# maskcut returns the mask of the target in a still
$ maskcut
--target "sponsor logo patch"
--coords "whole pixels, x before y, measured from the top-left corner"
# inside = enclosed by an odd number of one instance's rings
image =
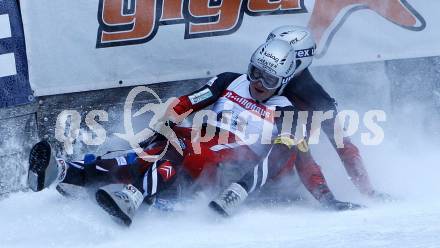
[[[270,58],[276,62],[274,63],[278,63],[279,62],[279,58],[276,57],[276,56],[269,52],[265,51],[264,54],[266,57]]]
[[[199,92],[189,96],[189,99],[192,104],[196,104],[202,102],[204,100],[208,99],[208,98],[213,96],[213,95],[210,89],[205,89]]]
[[[185,30],[184,38],[189,39],[232,34],[240,28],[245,14],[251,16],[259,16],[300,13],[307,12],[304,4],[304,0],[263,1],[259,0],[228,0],[230,1],[208,0],[196,1],[190,0],[99,0],[97,17],[99,25],[96,47],[101,48],[105,47],[120,46],[145,43],[153,39],[162,25],[185,24]]]
[[[166,161],[158,167],[158,171],[159,173],[162,177],[165,182],[166,182],[172,178],[176,173],[175,169],[174,168],[171,163],[172,162]]]
[[[128,165],[127,164],[127,160],[125,159],[126,158],[121,156],[119,157],[114,158],[117,160],[117,164],[120,166]]]
[[[296,58],[302,58],[307,57],[314,56],[315,52],[315,48],[314,47],[312,48],[300,50],[297,50],[296,53]]]
[[[255,101],[251,99],[246,98],[239,95],[234,92],[226,90],[223,96],[237,104],[243,108],[249,111],[257,116],[261,118],[263,118],[271,122],[273,122],[274,118],[274,111],[261,104],[260,104]]]
[[[295,32],[297,33],[297,37],[296,37],[288,42],[292,45],[293,45],[298,42],[302,40],[307,36],[307,32],[303,31],[302,31],[293,30],[288,32],[284,35],[286,35],[290,33]],[[283,36],[283,34],[280,35]]]
[[[258,65],[259,65],[264,69],[269,71],[274,74],[276,74],[276,73],[275,69],[272,68],[277,68],[277,64],[270,62],[262,58],[258,58],[257,61]]]
[[[208,0],[198,1],[188,0],[99,0],[97,18],[99,25],[97,35],[96,47],[99,48],[140,44],[148,42],[154,38],[158,32],[160,26],[166,25],[185,24],[184,39],[229,35],[239,30],[245,15],[254,16],[280,15],[309,13],[303,0],[285,0],[281,1],[267,0],[232,0],[228,1]],[[425,29],[426,22],[423,16],[411,5],[409,0],[337,0],[332,1],[326,0],[310,1],[314,7],[307,25],[311,30],[318,46],[318,56],[322,57],[326,52],[336,34],[353,12],[365,9],[369,9],[382,17],[387,21],[411,31],[420,31]],[[302,34],[290,42],[295,43],[303,39]],[[274,38],[271,33],[270,38]]]
[[[117,196],[126,201],[130,199],[131,199],[136,206],[138,206],[142,203],[143,199],[143,196],[141,192],[134,186],[130,184],[125,186],[122,192],[123,196],[124,195],[126,196],[124,197]]]
[[[295,75],[296,74],[294,74],[290,76],[282,79],[282,83],[284,84],[290,81]]]

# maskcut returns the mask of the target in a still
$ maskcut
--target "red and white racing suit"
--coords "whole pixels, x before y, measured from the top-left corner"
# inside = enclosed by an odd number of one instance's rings
[[[173,184],[176,176],[183,173],[188,175],[193,179],[197,179],[202,173],[215,174],[218,163],[253,163],[257,165],[243,182],[249,184],[248,190],[252,191],[263,186],[268,180],[293,169],[297,151],[291,147],[281,144],[271,144],[273,140],[281,135],[282,120],[285,112],[295,110],[290,101],[285,96],[274,96],[263,102],[258,102],[251,98],[249,87],[250,83],[246,75],[231,73],[222,73],[209,81],[205,86],[190,94],[179,97],[179,103],[172,109],[179,115],[191,110],[195,112],[210,106],[215,115],[216,119],[208,118],[205,126],[215,127],[216,132],[213,138],[208,141],[197,143],[200,147],[199,153],[195,151],[194,144],[198,140],[191,136],[191,129],[182,127],[172,128],[180,142],[183,152],[183,156],[174,155],[170,156],[165,155],[164,159],[152,163],[144,161],[138,158],[132,161],[127,157],[118,157],[114,159],[96,160],[93,165],[96,169],[91,176],[82,176],[92,178],[97,174],[110,175],[111,181],[115,182],[130,183],[136,187],[147,197],[153,196]],[[298,172],[307,189],[318,199],[324,194],[329,192],[319,168],[313,164],[310,153],[303,151],[299,161]],[[77,179],[68,175],[81,175],[69,169],[64,183],[71,183],[76,184]],[[148,154],[159,154],[165,145],[159,145],[145,149]],[[72,168],[87,171],[86,165],[78,161],[70,163]],[[257,135],[257,139],[250,143],[248,137]],[[200,137],[208,129],[200,129]],[[262,135],[263,130],[269,130],[267,135]]]
[[[249,135],[262,133],[263,125],[271,126],[270,141],[280,135],[284,112],[295,110],[287,98],[280,96],[274,96],[264,102],[258,102],[252,99],[249,90],[250,83],[245,75],[230,73],[223,73],[212,79],[200,89],[188,95],[179,97],[179,103],[174,107],[174,111],[179,115],[189,111],[198,111],[210,105],[217,117],[216,120],[208,119],[207,124],[229,132],[229,139],[223,139],[219,136],[220,131],[208,142],[200,143],[202,153],[196,154],[192,146],[195,140],[188,136],[189,131],[181,128],[174,129],[178,138],[183,139],[184,150],[183,168],[195,179],[204,171],[215,172],[218,163],[239,163],[252,161],[257,165],[243,178],[243,184],[249,184],[248,191],[250,192],[261,187],[269,180],[292,170],[296,159],[297,152],[301,153],[298,169],[299,174],[307,189],[318,199],[330,192],[319,167],[314,163],[309,151],[298,151],[282,144],[271,144],[266,141],[267,145],[261,143],[265,143],[261,138],[253,144],[243,144],[236,141],[243,141]],[[255,118],[241,119],[244,113],[248,113]],[[225,113],[231,118],[225,126],[224,121]],[[240,125],[246,125],[245,133]],[[275,111],[279,111],[279,115],[275,116]],[[154,174],[150,181],[154,180]],[[293,129],[296,126],[294,122]]]

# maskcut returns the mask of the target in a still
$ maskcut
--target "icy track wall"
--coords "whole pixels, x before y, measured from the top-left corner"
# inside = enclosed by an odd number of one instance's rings
[[[18,189],[24,186],[26,181],[22,181],[26,176],[26,164],[23,160],[24,154],[29,145],[36,141],[37,129],[35,112],[37,111],[36,105],[33,104],[34,97],[30,87],[28,76],[28,69],[24,35],[23,30],[18,2],[14,1],[0,1],[0,123],[0,193]]]
[[[361,145],[359,134],[364,129],[361,119],[360,130],[353,137],[354,142],[359,145],[374,183],[388,190],[396,191],[409,182],[402,179],[409,175],[421,175],[415,182],[431,188],[438,188],[433,172],[440,172],[434,164],[438,161],[436,149],[438,145],[440,112],[439,82],[440,74],[440,57],[425,58],[312,68],[312,72],[323,87],[339,102],[339,110],[357,110],[361,118],[367,110],[378,109],[385,110],[388,120],[380,125],[385,129],[385,140],[380,146],[367,146]],[[103,154],[109,150],[130,149],[127,142],[113,135],[115,133],[124,133],[123,120],[123,106],[131,86],[122,88],[39,97],[33,103],[13,108],[0,108],[0,164],[2,168],[0,173],[1,193],[26,189],[27,154],[31,145],[39,139],[47,139],[55,144],[60,153],[64,152],[64,147],[55,137],[55,128],[57,119],[63,110],[78,111],[81,116],[81,131],[73,143],[73,154],[70,158],[81,159],[84,153]],[[320,144],[312,146],[313,151],[335,191],[344,196],[356,195],[353,188],[324,135],[321,135]],[[163,99],[188,93],[200,86],[209,79],[200,79],[148,85]],[[86,115],[95,110],[108,112],[108,119],[95,119],[106,131],[104,143],[97,145],[86,145],[83,140],[86,135],[95,135],[85,123]],[[136,98],[135,109],[141,107],[148,102],[157,102],[151,94],[140,95]],[[148,116],[133,120],[135,129],[140,131],[145,127]],[[403,178],[399,177],[399,173],[407,172]],[[71,127],[66,124],[66,131]],[[422,192],[415,190],[414,194]]]

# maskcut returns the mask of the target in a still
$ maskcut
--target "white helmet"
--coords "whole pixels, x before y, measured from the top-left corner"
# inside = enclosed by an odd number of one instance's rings
[[[282,26],[275,29],[269,34],[266,41],[274,39],[280,39],[289,42],[296,51],[296,59],[297,57],[296,66],[297,66],[296,71],[301,71],[307,68],[312,62],[314,54],[315,54],[316,46],[313,36],[311,32],[308,28],[299,26],[288,25]]]
[[[261,80],[264,87],[268,89],[275,89],[285,84],[294,76],[296,65],[295,51],[289,43],[283,40],[275,39],[267,42],[262,45],[253,53],[248,70],[248,75],[251,81]]]

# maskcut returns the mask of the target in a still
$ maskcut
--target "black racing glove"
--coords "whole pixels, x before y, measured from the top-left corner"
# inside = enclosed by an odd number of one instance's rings
[[[376,200],[377,201],[386,202],[390,202],[394,200],[394,198],[390,195],[386,193],[381,192],[374,190],[373,190],[367,194],[372,199]]]
[[[337,200],[335,198],[332,193],[327,193],[320,199],[320,203],[326,208],[338,211],[353,210],[360,209],[358,208],[363,208],[364,206],[357,204],[349,202],[345,202]]]
[[[355,210],[361,208],[365,207],[364,206],[357,204],[349,202],[345,202],[337,200],[333,200],[333,201],[328,202],[326,206],[327,208],[339,211],[351,210]]]

